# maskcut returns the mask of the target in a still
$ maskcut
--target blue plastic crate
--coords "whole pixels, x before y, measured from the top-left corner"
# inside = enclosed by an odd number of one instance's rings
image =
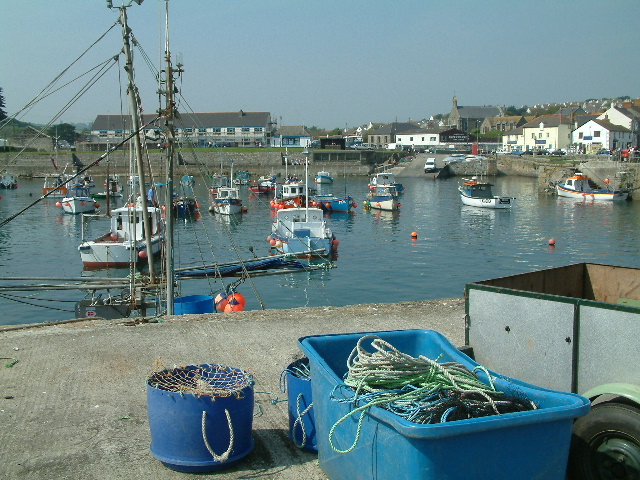
[[[573,420],[589,412],[589,400],[578,395],[544,389],[492,372],[496,388],[508,394],[523,394],[539,406],[537,410],[426,425],[412,423],[380,407],[371,407],[365,416],[356,446],[350,453],[339,453],[333,450],[329,442],[329,433],[334,424],[352,409],[352,404],[336,402],[329,397],[340,392],[348,398],[354,395],[346,388],[336,390],[347,372],[347,359],[361,337],[370,334],[378,335],[402,352],[415,357],[422,355],[444,362],[459,362],[471,370],[478,365],[461,352],[440,333],[427,330],[406,330],[400,331],[354,333],[304,337],[299,340],[299,346],[309,359],[316,424],[316,439],[320,466],[332,480],[413,479],[453,480],[466,479],[528,479],[565,480]],[[336,427],[332,441],[338,449],[345,450],[354,444],[359,415],[353,415]]]

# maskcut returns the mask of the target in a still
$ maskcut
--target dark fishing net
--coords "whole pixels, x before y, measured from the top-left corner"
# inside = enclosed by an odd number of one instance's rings
[[[192,394],[198,397],[205,395],[215,398],[235,396],[240,399],[243,395],[243,389],[253,385],[253,376],[243,370],[219,364],[203,364],[196,365],[181,366],[169,369],[164,369],[154,372],[148,377],[147,382],[150,386],[162,390],[184,394]]]

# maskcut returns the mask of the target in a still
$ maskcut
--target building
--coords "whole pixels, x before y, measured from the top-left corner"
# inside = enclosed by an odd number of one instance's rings
[[[180,114],[175,123],[177,141],[197,147],[225,146],[257,147],[270,145],[273,128],[270,112],[245,112],[241,110],[237,112],[201,113]],[[88,149],[99,150],[104,150],[107,144],[112,145],[121,142],[123,138],[132,133],[131,115],[98,115],[94,122],[89,136],[86,140]],[[144,132],[146,143],[155,145],[165,143],[161,136],[163,119],[159,119],[157,123],[146,127]],[[144,114],[142,120],[142,124],[146,125],[154,119],[155,115]]]
[[[522,126],[528,122],[524,116],[501,116],[499,117],[487,117],[480,126],[480,133],[485,134],[492,131],[508,132]]]
[[[376,129],[369,133],[368,138],[368,143],[378,148],[383,148],[392,143],[397,143],[396,135],[413,132],[419,129],[416,124],[410,123],[406,123],[392,122]]]
[[[424,149],[440,146],[440,133],[444,130],[440,128],[438,129],[416,129],[413,131],[396,134],[395,139],[396,148],[400,148],[408,146],[415,148],[426,148]]]
[[[539,151],[563,149],[568,149],[572,141],[571,133],[573,128],[573,124],[570,117],[562,115],[545,115],[537,118],[527,123],[518,129],[509,133],[503,137],[503,147],[508,151],[518,150],[523,151]]]
[[[271,147],[299,147],[304,148],[310,146],[312,139],[311,135],[304,126],[282,126],[272,135],[271,142]]]
[[[457,98],[454,95],[452,109],[449,115],[449,125],[459,130],[470,133],[474,130],[479,129],[485,120],[490,117],[502,117],[506,115],[501,107],[493,106],[459,106]]]
[[[622,107],[617,106],[613,106],[597,117],[600,120],[608,121],[613,124],[623,126],[631,132],[632,138],[630,146],[640,146],[640,98],[635,103],[625,102]]]
[[[621,125],[614,124],[607,120],[596,119],[592,119],[575,129],[572,135],[572,143],[577,146],[578,151],[586,153],[596,153],[601,149],[614,150],[627,148],[631,146],[634,138],[631,130]]]

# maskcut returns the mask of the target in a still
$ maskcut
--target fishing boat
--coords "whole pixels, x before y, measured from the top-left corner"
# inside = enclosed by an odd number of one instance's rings
[[[199,209],[199,205],[194,197],[179,195],[176,193],[174,196],[172,204],[173,213],[178,216],[187,216],[194,215]]]
[[[61,173],[61,174],[53,176],[46,176],[44,182],[42,191],[44,195],[50,198],[63,198],[67,196],[67,184],[73,176],[65,173]]]
[[[621,190],[615,191],[605,188],[601,189],[592,187],[592,182],[590,177],[577,171],[575,174],[569,177],[563,182],[556,182],[555,187],[558,196],[586,200],[592,200],[617,201],[626,200],[630,192]],[[608,179],[605,179],[605,183],[608,184]]]
[[[329,184],[333,183],[334,180],[330,173],[326,171],[319,171],[316,176],[315,179],[315,183],[318,184]]]
[[[310,206],[315,206],[320,208],[326,212],[351,212],[352,208],[356,208],[358,206],[349,195],[342,196],[338,196],[331,194],[316,194],[310,204]]]
[[[107,197],[114,198],[123,198],[123,189],[118,175],[116,174],[114,175],[109,175],[105,181],[104,186],[105,188],[104,192],[92,193],[92,197],[98,199],[106,199]]]
[[[107,233],[93,240],[82,242],[78,247],[83,265],[87,267],[128,267],[141,261],[146,261],[149,254],[155,255],[160,252],[164,238],[164,226],[161,209],[157,207],[147,206],[147,212],[151,227],[150,237],[152,242],[149,249],[145,236],[143,209],[141,202],[134,204],[129,204],[111,211],[110,228]]]
[[[184,188],[187,187],[191,187],[195,186],[195,180],[193,176],[194,175],[188,175],[186,174],[181,177],[180,182],[180,186]]]
[[[249,183],[250,173],[247,171],[241,171],[237,172],[233,181],[234,186],[235,185],[248,185]]]
[[[272,226],[272,231],[268,238],[271,248],[279,253],[290,254],[298,256],[321,256],[330,254],[332,250],[336,250],[339,242],[326,223],[323,217],[323,211],[319,208],[297,207],[279,210],[276,215],[276,219]]]
[[[67,195],[60,201],[56,203],[57,206],[62,208],[65,213],[72,214],[90,213],[94,212],[99,205],[90,193],[90,188],[83,185],[73,185],[67,189]]]
[[[365,208],[370,208],[379,210],[390,211],[398,210],[401,205],[398,200],[398,194],[394,187],[390,186],[377,186],[369,192],[366,199],[363,204]]]
[[[18,187],[18,184],[17,177],[13,174],[6,172],[5,171],[0,178],[0,188],[5,189],[14,189]]]
[[[370,189],[373,190],[377,187],[393,187],[397,193],[401,193],[404,189],[403,185],[397,182],[393,173],[387,172],[379,172],[372,177],[369,186]]]
[[[498,209],[507,209],[512,207],[516,198],[506,196],[494,195],[492,191],[492,184],[486,181],[481,180],[476,177],[470,179],[463,179],[463,183],[458,188],[463,205],[466,205],[485,208]]]
[[[213,199],[209,210],[219,214],[228,215],[240,214],[243,210],[242,203],[239,193],[239,189],[236,187],[220,187],[216,195]]]
[[[276,187],[276,174],[268,177],[262,176],[251,186],[249,188],[250,191],[257,194],[264,194],[274,192]]]
[[[280,191],[275,198],[271,200],[270,204],[272,208],[277,210],[289,208],[302,207],[306,206],[306,197],[307,187],[304,183],[297,181],[293,181],[290,183],[286,183],[279,186]]]

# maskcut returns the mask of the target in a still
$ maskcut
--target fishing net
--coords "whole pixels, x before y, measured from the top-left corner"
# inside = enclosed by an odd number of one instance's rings
[[[218,364],[201,364],[158,369],[148,377],[147,382],[150,386],[162,390],[184,394],[192,394],[198,397],[205,395],[213,398],[234,396],[238,398],[243,398],[243,389],[254,385],[253,376],[244,370]]]

